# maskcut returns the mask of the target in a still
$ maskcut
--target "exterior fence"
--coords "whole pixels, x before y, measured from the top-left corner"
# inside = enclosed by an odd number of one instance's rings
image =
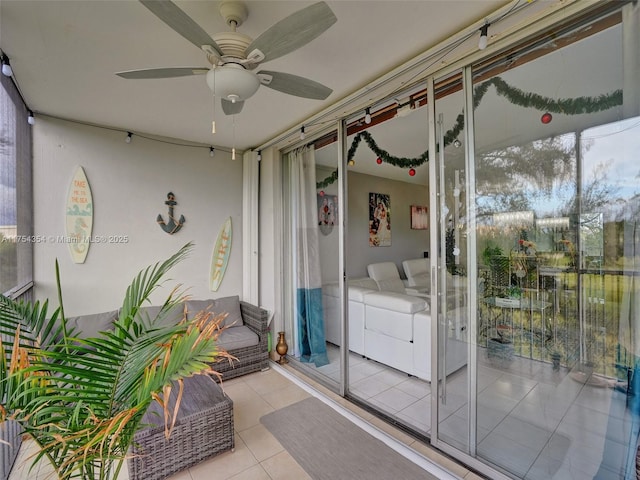
[[[546,362],[553,362],[554,358],[560,358],[561,365],[571,368],[579,364],[588,366],[596,374],[626,380],[631,360],[624,348],[624,341],[620,338],[621,326],[624,322],[640,322],[640,319],[628,318],[633,309],[625,308],[625,302],[637,301],[640,282],[636,281],[639,272],[620,270],[609,270],[536,268],[522,278],[519,287],[514,290],[514,285],[518,280],[512,273],[499,269],[487,269],[479,271],[479,276],[487,286],[479,297],[478,314],[478,345],[489,347],[491,340],[500,339],[505,342],[511,342],[514,355]]]

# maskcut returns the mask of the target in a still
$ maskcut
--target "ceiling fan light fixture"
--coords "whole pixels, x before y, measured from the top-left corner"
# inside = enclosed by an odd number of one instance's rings
[[[232,64],[227,64],[220,67],[213,68],[206,74],[206,83],[216,96],[235,103],[239,101],[243,101],[254,95],[260,86],[260,82],[256,74],[247,70],[240,65]]]

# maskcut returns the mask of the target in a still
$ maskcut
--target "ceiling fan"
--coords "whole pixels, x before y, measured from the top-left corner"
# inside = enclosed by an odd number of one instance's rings
[[[167,67],[119,72],[115,74],[126,79],[155,79],[206,74],[206,82],[215,95],[220,97],[223,111],[228,115],[237,114],[242,110],[245,101],[257,91],[260,85],[288,94],[311,99],[324,100],[332,93],[331,89],[310,79],[286,73],[262,70],[253,72],[259,65],[287,54],[305,45],[320,35],[338,20],[325,2],[319,2],[297,11],[273,25],[254,40],[236,30],[248,17],[246,4],[238,1],[223,1],[220,5],[220,13],[232,30],[210,36],[192,19],[170,0],[139,0],[142,4],[161,20],[205,53],[211,67]]]

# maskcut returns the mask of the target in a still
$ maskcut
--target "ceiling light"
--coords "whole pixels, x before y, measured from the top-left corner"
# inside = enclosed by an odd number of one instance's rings
[[[35,123],[35,118],[33,113],[30,109],[28,112],[28,116],[27,121],[29,125],[34,125]]]
[[[10,78],[13,74],[9,59],[6,55],[2,54],[0,56],[2,67],[2,74]]]
[[[480,50],[484,50],[486,48],[488,39],[488,32],[489,24],[487,23],[481,27],[480,32],[480,36],[479,40],[478,47]]]
[[[364,118],[366,124],[370,124],[372,119],[371,120],[370,108],[366,108],[365,113],[366,111],[365,118],[365,120]]]
[[[131,143],[132,135],[132,133],[131,132],[127,132],[127,137],[126,135],[125,142],[127,143]]]
[[[223,66],[210,69],[206,76],[206,83],[216,96],[234,103],[248,99],[257,91],[260,85],[260,81],[255,73],[247,70],[240,65],[234,64],[226,64]]]
[[[412,113],[412,109],[410,104],[404,104],[406,105],[399,106],[397,107],[396,114],[397,117],[405,117]]]
[[[210,157],[214,157],[215,153],[215,151],[214,147],[210,146]]]

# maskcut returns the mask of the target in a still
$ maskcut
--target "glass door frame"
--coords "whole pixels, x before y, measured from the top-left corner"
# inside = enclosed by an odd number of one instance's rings
[[[343,118],[337,124],[338,140],[338,209],[339,261],[339,279],[341,279],[340,298],[340,323],[341,327],[340,368],[340,378],[337,385],[339,395],[344,398],[347,394],[349,387],[349,329],[348,306],[348,273],[346,267],[346,233],[348,204],[347,199],[347,146],[347,120]]]
[[[442,359],[445,352],[443,342],[446,338],[442,331],[445,327],[446,293],[442,291],[443,281],[440,277],[446,270],[446,257],[444,253],[444,246],[439,234],[432,234],[430,240],[430,251],[437,254],[432,256],[431,271],[431,285],[438,285],[431,293],[431,378],[436,380],[431,382],[431,428],[430,441],[431,445],[457,458],[473,468],[497,480],[507,480],[511,478],[476,458],[477,434],[477,311],[473,306],[477,304],[477,269],[475,197],[475,163],[473,103],[473,81],[471,64],[458,69],[463,75],[465,156],[466,181],[468,185],[466,198],[467,224],[467,235],[466,239],[468,288],[465,308],[468,321],[467,326],[467,385],[468,451],[463,450],[444,441],[439,434],[439,419],[440,399],[446,389],[446,375]],[[439,153],[436,145],[442,142],[442,137],[438,140],[438,124],[436,114],[435,77],[431,76],[427,81],[427,106],[429,110],[429,152],[437,152],[440,156],[433,156],[429,164],[429,204],[431,225],[438,225],[438,231],[443,228],[440,201],[442,195],[438,171],[444,157],[444,148]],[[444,77],[457,69],[439,73],[438,78]]]

